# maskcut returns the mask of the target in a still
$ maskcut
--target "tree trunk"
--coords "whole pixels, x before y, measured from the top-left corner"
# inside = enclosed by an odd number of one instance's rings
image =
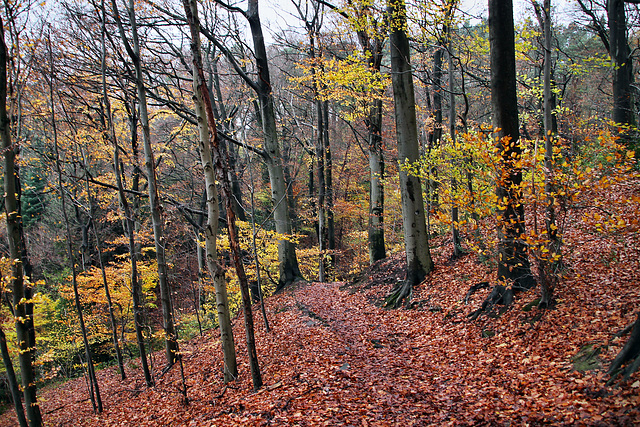
[[[543,80],[544,119],[545,141],[545,154],[544,158],[546,210],[545,220],[547,245],[548,252],[541,254],[540,264],[542,293],[539,307],[547,308],[551,303],[561,264],[561,241],[555,219],[555,195],[553,149],[553,143],[555,136],[553,113],[554,108],[551,87],[552,68],[551,63],[551,9],[550,0],[544,0],[543,9],[544,53]]]
[[[368,235],[369,249],[369,260],[371,264],[386,257],[385,241],[384,234],[384,189],[385,167],[383,154],[381,128],[382,124],[382,100],[374,101],[368,117],[365,122],[367,128],[368,136],[370,179],[369,208]]]
[[[97,380],[93,363],[91,348],[89,342],[81,304],[77,280],[76,262],[76,258],[74,254],[73,243],[76,239],[73,237],[67,212],[66,196],[62,180],[62,170],[58,144],[57,127],[55,114],[54,93],[54,80],[55,71],[50,36],[48,39],[48,50],[50,63],[49,90],[51,113],[51,126],[53,134],[53,139],[58,186],[58,190],[60,194],[62,212],[66,228],[67,254],[71,268],[72,276],[72,282],[75,306],[78,314],[78,319],[84,347],[87,366],[90,398],[95,413],[101,413],[103,408]]]
[[[157,263],[158,279],[163,318],[163,327],[165,335],[165,353],[167,364],[171,365],[177,361],[179,350],[174,324],[171,294],[168,279],[165,246],[163,209],[160,203],[158,192],[156,168],[154,154],[151,145],[150,127],[144,81],[142,70],[140,48],[134,6],[134,0],[130,0],[128,10],[132,34],[132,46],[125,40],[124,31],[120,32],[135,69],[139,113],[143,132],[143,148],[145,159],[145,167],[147,175],[149,199],[154,236]]]
[[[117,329],[117,325],[113,305],[111,298],[109,286],[106,275],[102,254],[101,243],[94,223],[93,231],[96,243],[96,250],[102,275],[103,285],[107,301],[112,330],[112,338],[114,345],[120,375],[122,380],[126,379],[126,374],[122,354],[119,343]],[[105,132],[105,139],[107,143],[111,120],[111,107],[108,95],[106,81],[106,10],[104,0],[101,0],[101,7],[102,20],[101,33],[101,66],[102,92],[105,111],[103,115]],[[95,206],[93,198],[90,191],[88,174],[86,174],[86,189],[90,204],[90,214],[93,221],[95,218]],[[85,169],[88,166],[85,158]]]
[[[504,302],[510,301],[514,291],[531,289],[536,283],[531,273],[527,250],[523,236],[525,231],[524,218],[524,206],[522,202],[522,173],[520,163],[522,148],[519,142],[518,113],[516,90],[515,45],[514,39],[513,8],[511,0],[489,0],[489,31],[491,55],[491,95],[492,111],[499,158],[498,170],[500,175],[497,179],[496,190],[498,205],[497,210],[498,232],[498,280],[508,285],[507,290],[510,294],[504,298]]]
[[[230,170],[234,200],[235,212],[237,212],[238,219],[242,221],[246,221],[246,216],[244,207],[242,202],[243,196],[239,178],[238,177],[238,170],[237,163],[238,151],[232,143],[230,146]],[[211,72],[210,76],[218,103],[213,103],[214,111],[219,110],[220,118],[220,122],[224,123],[224,131],[230,132],[230,123],[223,100],[218,69],[217,66],[218,56],[211,59]],[[219,108],[215,108],[217,104]]]
[[[633,75],[632,59],[630,56],[630,49],[628,44],[627,31],[626,15],[625,11],[624,0],[608,0],[607,3],[609,30],[609,38],[610,54],[614,65],[613,72],[613,121],[618,124],[635,126],[636,120],[633,108],[633,93],[632,89]]]
[[[318,201],[317,210],[318,224],[317,231],[319,247],[319,273],[318,282],[324,282],[325,280],[325,224],[325,193],[326,189],[325,174],[324,137],[324,127],[326,124],[324,121],[324,114],[322,106],[322,102],[319,98],[317,84],[315,81],[316,91],[317,134],[316,137],[316,153],[318,185]]]
[[[612,383],[621,372],[624,380],[628,380],[632,374],[640,368],[640,313],[638,317],[633,325],[629,339],[623,348],[618,354],[608,369],[608,374],[612,376],[608,383]],[[627,365],[623,370],[622,366],[626,364]]]
[[[125,217],[125,227],[128,238],[131,267],[131,288],[136,336],[143,371],[147,387],[152,387],[154,383],[150,372],[142,329],[144,324],[141,302],[142,296],[141,285],[138,278],[137,267],[137,261],[134,223],[131,210],[127,201],[122,182],[122,175],[119,157],[119,149],[113,128],[113,124],[110,124],[110,130],[111,139],[114,144],[114,168],[120,203],[122,209]]]
[[[328,257],[330,270],[335,270],[336,266],[336,254],[334,212],[333,174],[332,165],[332,155],[329,131],[330,131],[329,101],[325,100],[323,104],[324,120],[323,145],[323,151],[325,158],[325,203],[326,207],[325,211],[326,225],[326,239],[327,243],[326,247],[329,253]]]
[[[433,82],[433,113],[434,127],[428,141],[427,150],[429,152],[440,145],[442,137],[443,120],[442,105],[442,76],[443,72],[442,68],[443,58],[443,46],[437,46],[433,58],[434,65]],[[428,193],[427,191],[429,205],[429,209],[438,207],[439,203],[439,198],[438,193],[439,189],[438,172],[437,168],[434,164],[429,170]]]
[[[243,306],[248,356],[254,390],[258,390],[262,385],[262,379],[258,363],[255,344],[253,320],[248,282],[240,256],[240,249],[236,226],[235,214],[233,210],[233,196],[228,171],[228,156],[222,151],[218,139],[211,101],[205,83],[200,50],[199,31],[199,22],[197,12],[197,4],[195,0],[182,0],[190,27],[192,42],[194,72],[194,89],[197,99],[201,101],[200,105],[204,107],[208,126],[207,138],[210,143],[212,165],[214,166],[218,180],[220,181],[226,207],[229,238],[232,256],[240,284]],[[203,129],[205,121],[203,117],[199,122],[199,129]]]
[[[449,119],[449,127],[451,142],[454,148],[456,147],[456,107],[454,87],[453,45],[451,33],[451,25],[447,22],[447,29],[446,33],[448,38],[449,50],[448,56],[449,76],[449,94],[450,98]],[[452,222],[451,226],[453,249],[453,258],[458,257],[462,255],[462,249],[460,237],[458,229],[459,213],[459,209],[456,203],[457,198],[456,194],[458,186],[458,182],[454,173],[451,178],[451,189],[452,197],[451,218]],[[451,19],[452,13],[447,19]],[[455,169],[458,165],[453,165]]]
[[[418,177],[410,175],[401,167],[405,164],[410,164],[418,160],[419,150],[412,69],[410,63],[410,48],[405,29],[407,24],[404,0],[389,0],[387,4],[390,21],[392,25],[390,34],[392,78],[398,149],[398,159],[400,166],[400,186],[405,246],[407,261],[407,276],[404,284],[396,289],[387,299],[387,305],[395,307],[410,299],[413,286],[419,284],[433,268],[433,264],[429,248],[421,184]]]
[[[276,232],[286,235],[292,234],[292,228],[288,205],[286,199],[286,185],[284,177],[276,124],[276,119],[265,44],[258,9],[258,0],[249,0],[246,16],[251,30],[258,73],[258,78],[256,83],[264,136],[264,149],[266,153],[265,160],[269,174]],[[288,240],[284,239],[279,241],[278,249],[279,261],[279,272],[280,276],[277,288],[281,289],[287,285],[303,278],[299,268],[294,244]]]
[[[13,260],[11,268],[11,286],[13,294],[13,308],[19,352],[19,357],[23,391],[28,422],[31,427],[42,426],[42,418],[37,398],[37,392],[32,363],[32,354],[33,348],[29,345],[30,340],[28,323],[23,320],[27,318],[24,279],[22,257],[22,248],[25,244],[20,232],[22,218],[18,215],[20,203],[15,177],[16,173],[15,163],[16,149],[11,142],[10,120],[7,114],[6,98],[7,94],[7,52],[4,37],[4,25],[0,19],[0,137],[4,154],[4,181],[6,221],[8,243],[10,255]]]
[[[199,134],[198,144],[204,173],[207,202],[207,223],[205,229],[205,243],[207,264],[212,276],[216,293],[216,301],[218,321],[220,329],[224,361],[224,379],[225,383],[236,379],[238,374],[234,340],[230,317],[225,277],[222,267],[218,262],[216,240],[218,233],[219,205],[212,151],[213,139],[216,138],[215,131],[215,123],[210,127],[207,115],[207,108],[212,109],[211,105],[207,106],[205,101],[210,99],[204,80],[200,42],[197,4],[195,0],[184,0],[183,4],[190,27],[192,39],[191,44],[193,63],[193,94]]]
[[[0,350],[5,368],[9,387],[20,427],[26,427],[28,426],[22,403],[22,399],[19,387],[7,345],[5,333],[0,326]]]

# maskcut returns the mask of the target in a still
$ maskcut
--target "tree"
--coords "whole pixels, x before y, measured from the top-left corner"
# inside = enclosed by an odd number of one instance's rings
[[[0,353],[1,353],[6,372],[7,380],[14,405],[14,406],[20,427],[27,427],[28,425],[25,415],[19,387],[13,366],[13,363],[8,348],[5,333],[0,326]]]
[[[143,144],[147,182],[157,261],[159,284],[163,318],[163,327],[165,334],[165,353],[167,364],[171,365],[177,361],[179,349],[174,324],[170,287],[169,289],[167,266],[165,251],[164,224],[163,213],[159,198],[154,155],[151,143],[150,127],[142,65],[141,52],[133,0],[129,1],[128,11],[132,34],[132,44],[125,34],[124,28],[119,15],[116,0],[112,0],[113,11],[123,43],[135,69],[135,78],[138,101],[139,116],[143,132]]]
[[[367,136],[370,178],[369,199],[368,241],[369,257],[370,264],[386,257],[384,230],[384,187],[385,169],[382,134],[383,102],[378,90],[370,87],[369,92],[370,98],[366,116],[364,120],[367,131]],[[372,2],[349,2],[345,7],[339,8],[322,0],[318,1],[344,17],[356,33],[362,52],[368,66],[375,73],[380,74],[386,37],[376,12],[376,5]]]
[[[141,363],[147,387],[152,387],[154,383],[149,367],[143,333],[144,323],[142,309],[142,294],[137,267],[137,255],[135,237],[135,227],[133,214],[127,198],[122,180],[122,166],[120,160],[120,147],[118,142],[106,81],[106,63],[103,59],[101,63],[101,71],[102,93],[106,128],[103,137],[113,145],[113,166],[120,207],[124,215],[124,231],[128,239],[129,258],[131,263],[130,276],[131,290],[136,336]],[[106,23],[106,8],[103,0],[101,4],[102,21]],[[102,37],[102,55],[106,57],[106,48],[105,39]],[[135,141],[135,132],[132,132],[132,141]],[[134,183],[138,173],[134,173]]]
[[[528,290],[536,284],[531,272],[526,246],[523,240],[525,230],[524,217],[524,206],[522,202],[522,171],[519,163],[522,152],[522,148],[519,139],[518,110],[516,86],[515,40],[513,20],[513,8],[511,0],[489,0],[489,26],[491,73],[491,102],[497,150],[499,155],[498,174],[496,185],[498,234],[498,281],[503,283],[494,289],[498,295],[495,302],[510,304],[514,292]]]
[[[623,126],[621,137],[630,148],[636,148],[636,158],[640,150],[635,133],[635,128],[637,124],[636,113],[634,106],[634,94],[633,59],[629,45],[627,23],[625,8],[625,3],[640,4],[640,0],[606,0],[607,23],[609,28],[608,32],[592,8],[588,7],[583,0],[577,0],[583,12],[591,19],[591,27],[598,35],[610,56],[613,73],[612,85],[613,93],[613,101],[612,118],[615,123]]]
[[[388,9],[390,28],[391,63],[398,150],[398,161],[400,165],[400,187],[406,258],[407,262],[407,272],[405,281],[397,286],[385,302],[388,306],[397,307],[410,298],[413,287],[421,282],[433,268],[427,233],[421,183],[418,177],[409,173],[403,166],[418,161],[419,151],[412,70],[410,62],[410,48],[406,30],[407,26],[406,11],[404,0],[388,0]]]
[[[633,107],[633,70],[632,59],[627,36],[627,25],[625,9],[625,2],[639,4],[640,0],[607,0],[607,7],[609,30],[609,40],[610,54],[613,64],[613,110],[612,117],[614,122],[620,124],[628,126],[635,126],[637,122],[636,118],[636,114]]]
[[[227,217],[227,225],[233,261],[237,272],[241,290],[246,334],[247,350],[249,354],[249,362],[254,390],[258,390],[262,385],[262,379],[257,358],[254,334],[253,317],[248,282],[240,256],[239,242],[237,233],[235,215],[233,208],[233,196],[228,171],[228,156],[221,148],[218,138],[211,100],[205,82],[201,56],[199,22],[196,0],[182,0],[191,32],[191,46],[193,58],[193,80],[195,99],[197,104],[201,145],[207,151],[208,161],[205,165],[210,170],[214,167],[220,182],[225,201]],[[215,186],[215,181],[209,183],[211,187]]]
[[[234,381],[238,374],[233,332],[231,325],[228,300],[224,272],[218,260],[216,241],[218,233],[219,205],[212,151],[212,139],[216,138],[214,126],[213,133],[210,129],[205,100],[209,101],[208,109],[212,108],[204,77],[199,30],[200,26],[197,9],[197,3],[193,0],[184,0],[184,7],[191,33],[191,39],[193,87],[193,95],[199,134],[198,142],[205,181],[207,216],[207,223],[204,231],[206,254],[206,262],[213,279],[216,295],[217,314],[221,337],[224,361],[224,382]]]
[[[22,224],[22,216],[18,215],[20,203],[16,186],[17,177],[15,168],[16,150],[11,140],[10,121],[7,112],[7,50],[4,37],[4,25],[0,17],[0,136],[4,153],[4,176],[5,208],[7,216],[7,226],[8,244],[12,262],[12,273],[11,281],[13,296],[13,312],[16,320],[15,324],[18,342],[21,377],[26,409],[26,414],[30,427],[38,427],[42,425],[42,418],[37,399],[37,391],[32,362],[32,353],[34,349],[29,345],[31,341],[27,321],[26,304],[22,256],[25,243],[20,231]]]
[[[48,81],[51,112],[51,124],[53,136],[56,170],[58,177],[57,183],[60,196],[64,221],[66,228],[67,251],[68,261],[71,267],[75,306],[78,314],[78,318],[85,352],[90,397],[95,413],[101,413],[103,409],[102,400],[100,394],[99,387],[94,368],[92,351],[89,342],[81,304],[77,281],[76,258],[74,253],[73,244],[74,240],[67,212],[66,197],[62,177],[63,176],[61,163],[62,163],[59,152],[58,135],[56,122],[54,96],[55,91],[54,76],[55,76],[53,54],[51,44],[51,34],[49,34],[48,41],[48,45],[50,65],[50,73]]]
[[[539,306],[546,309],[551,303],[561,264],[561,241],[556,223],[555,203],[556,203],[554,179],[554,141],[557,131],[557,126],[554,126],[554,104],[552,94],[551,31],[551,0],[544,0],[541,14],[544,38],[543,93],[544,128],[545,140],[544,170],[545,174],[545,195],[547,199],[545,208],[546,250],[540,258],[540,275],[542,294]],[[535,9],[538,13],[539,6]]]
[[[200,31],[224,52],[236,71],[257,94],[259,109],[264,140],[264,150],[261,154],[267,166],[271,188],[271,195],[273,207],[273,215],[276,231],[282,235],[290,235],[292,231],[292,225],[287,200],[286,183],[284,175],[281,152],[279,144],[275,110],[266,48],[258,8],[258,0],[249,0],[246,11],[223,3],[225,8],[243,15],[249,24],[253,41],[255,61],[258,75],[255,81],[240,66],[228,50],[223,47],[208,31]],[[278,290],[296,281],[303,279],[299,266],[294,243],[284,237],[279,242],[279,273]]]

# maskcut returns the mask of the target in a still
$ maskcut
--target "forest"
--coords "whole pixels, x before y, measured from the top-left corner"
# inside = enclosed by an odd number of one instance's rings
[[[0,223],[0,425],[38,426],[397,425],[640,425],[640,200],[639,65],[640,0],[488,0],[488,4],[454,0],[217,0],[4,0],[0,6],[0,119],[4,211]]]

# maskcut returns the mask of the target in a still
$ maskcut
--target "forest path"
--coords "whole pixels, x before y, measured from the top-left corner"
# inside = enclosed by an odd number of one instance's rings
[[[308,382],[317,384],[305,400],[316,400],[323,408],[317,408],[322,412],[332,412],[333,416],[349,425],[366,425],[370,423],[377,425],[395,424],[420,425],[428,423],[426,419],[444,421],[449,419],[447,407],[441,405],[438,398],[427,391],[439,387],[433,361],[430,362],[420,343],[411,338],[418,332],[419,324],[411,319],[413,313],[401,310],[391,311],[379,308],[365,300],[362,293],[355,293],[341,283],[310,283],[299,288],[292,295],[308,339],[297,341],[313,359],[313,364],[320,364],[323,368],[303,374]],[[326,413],[321,416],[326,420]]]

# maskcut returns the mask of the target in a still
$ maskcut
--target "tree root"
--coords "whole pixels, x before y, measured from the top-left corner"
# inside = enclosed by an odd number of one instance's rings
[[[633,324],[631,334],[627,342],[611,364],[608,370],[608,374],[612,377],[608,380],[607,385],[611,385],[621,373],[624,381],[628,380],[632,374],[640,368],[640,312],[637,319]]]
[[[496,305],[503,305],[507,308],[513,301],[514,292],[512,288],[508,288],[502,285],[496,285],[483,303],[481,307],[467,315],[471,320],[475,320],[483,313],[490,313]]]
[[[410,280],[406,280],[398,283],[387,297],[386,296],[384,307],[393,309],[401,307],[402,305],[409,306],[412,295],[413,288],[412,284]]]
[[[484,281],[476,284],[472,285],[466,295],[463,301],[464,304],[468,304],[469,302],[470,297],[476,292],[481,289],[487,289],[489,286],[489,282]]]

